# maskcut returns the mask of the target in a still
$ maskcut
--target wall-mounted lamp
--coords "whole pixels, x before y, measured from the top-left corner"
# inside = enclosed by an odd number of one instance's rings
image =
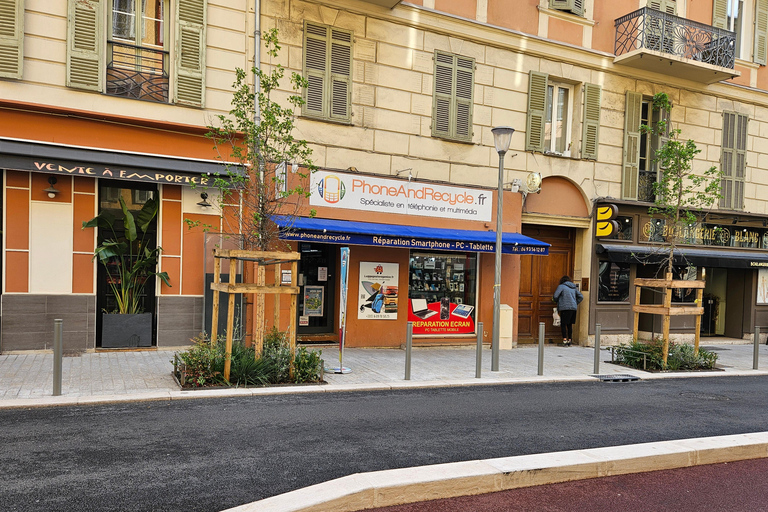
[[[49,198],[54,198],[61,192],[53,186],[57,183],[57,178],[51,175],[48,179],[49,187],[43,190],[47,194]]]
[[[207,202],[208,194],[205,192],[201,192],[200,196],[202,200],[201,201],[197,203],[197,205],[204,208],[211,207],[213,206],[211,204]]]

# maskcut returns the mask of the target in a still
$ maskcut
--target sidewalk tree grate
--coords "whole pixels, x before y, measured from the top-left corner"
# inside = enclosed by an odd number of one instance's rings
[[[607,374],[603,375],[591,375],[594,377],[604,382],[627,382],[638,381],[641,379],[638,377],[633,375],[623,374]]]

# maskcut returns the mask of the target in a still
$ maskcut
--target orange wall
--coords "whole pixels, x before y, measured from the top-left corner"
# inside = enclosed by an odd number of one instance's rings
[[[686,9],[686,19],[709,25],[712,25],[713,17],[713,1],[697,1],[687,0]],[[678,13],[682,12],[681,11],[678,6]],[[747,6],[747,2],[745,2],[745,9]]]
[[[582,46],[583,38],[583,27],[580,25],[556,18],[550,16],[548,26],[548,34],[550,39],[565,42],[577,46]]]
[[[510,8],[510,0],[488,0],[487,19],[489,24],[516,30],[526,33],[534,35],[538,33],[538,0],[515,0],[514,10]]]
[[[603,1],[598,0],[593,3],[594,13],[594,19],[597,23],[592,30],[592,47],[593,49],[610,53],[614,53],[615,40],[616,38],[615,20],[637,9],[637,2],[630,2],[634,5],[628,5],[628,2]]]
[[[195,214],[184,214],[184,218],[201,224],[191,228],[184,225],[182,238],[183,242],[182,248],[183,252],[182,267],[181,294],[186,295],[204,295],[203,285],[204,275],[203,263],[204,237],[206,226],[213,226],[213,231],[218,231],[219,217],[215,215]]]
[[[477,4],[476,0],[435,0],[435,9],[447,13],[471,19],[475,19],[477,14]]]
[[[94,293],[94,267],[96,263],[92,259],[95,241],[95,229],[83,229],[82,224],[96,216],[95,180],[88,178],[74,177],[73,212],[73,258],[72,288],[73,293]]]
[[[30,220],[29,187],[30,180],[29,173],[10,171],[5,171],[5,177],[6,183],[4,212],[6,219],[6,227],[4,235],[6,247],[5,260],[5,292],[28,292],[29,270],[29,224]]]

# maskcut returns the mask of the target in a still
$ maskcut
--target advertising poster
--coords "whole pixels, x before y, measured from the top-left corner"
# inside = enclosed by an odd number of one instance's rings
[[[324,298],[324,287],[320,286],[304,286],[303,315],[309,317],[319,317],[323,316]]]
[[[358,319],[387,319],[396,320],[398,309],[398,286],[399,264],[395,263],[369,262],[360,262],[358,305]]]
[[[768,269],[759,269],[758,274],[757,302],[759,304],[764,304],[768,303]]]
[[[413,322],[413,334],[443,335],[474,334],[475,330],[474,317],[474,307],[470,305],[452,303],[448,297],[442,297],[438,302],[427,302],[427,299],[419,298],[409,299],[408,321]]]

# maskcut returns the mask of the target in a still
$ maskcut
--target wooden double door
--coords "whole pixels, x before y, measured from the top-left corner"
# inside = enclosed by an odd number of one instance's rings
[[[549,256],[521,255],[521,268],[518,313],[518,343],[531,343],[538,342],[539,322],[545,322],[545,336],[548,342],[561,340],[560,327],[553,326],[553,308],[556,304],[551,300],[562,276],[567,275],[573,278],[575,229],[569,228],[531,225],[523,225],[522,234],[550,244]]]

